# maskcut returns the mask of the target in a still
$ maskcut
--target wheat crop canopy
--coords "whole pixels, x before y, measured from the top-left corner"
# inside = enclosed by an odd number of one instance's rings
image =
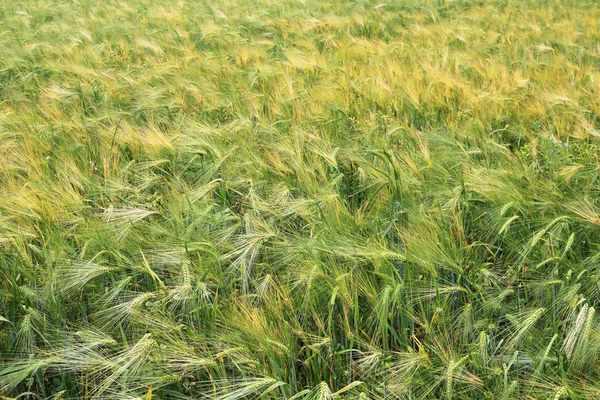
[[[217,400],[600,399],[600,319],[600,255],[600,9],[594,1],[475,0],[371,1],[272,0],[159,1],[26,0],[0,2],[0,399],[206,399]]]

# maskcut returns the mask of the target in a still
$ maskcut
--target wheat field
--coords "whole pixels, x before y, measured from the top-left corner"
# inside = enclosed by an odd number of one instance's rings
[[[421,399],[600,399],[600,319],[594,314],[600,298],[600,8],[594,0],[419,0],[201,0],[197,1],[149,0],[1,0],[0,5],[0,399],[414,400]]]

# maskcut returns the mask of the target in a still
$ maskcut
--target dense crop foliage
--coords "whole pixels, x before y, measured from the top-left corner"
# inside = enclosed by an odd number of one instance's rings
[[[594,314],[600,300],[600,8],[596,2],[567,0],[418,1],[224,0],[215,1],[89,0],[3,0],[0,13],[0,398],[171,399],[583,399],[600,398],[600,319]]]

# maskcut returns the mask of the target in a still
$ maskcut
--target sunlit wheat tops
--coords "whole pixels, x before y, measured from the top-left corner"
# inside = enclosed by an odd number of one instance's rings
[[[389,1],[245,0],[159,1],[24,0],[0,2],[0,399],[262,399],[267,400],[600,399],[600,322],[597,314],[600,298],[600,7],[592,0]]]

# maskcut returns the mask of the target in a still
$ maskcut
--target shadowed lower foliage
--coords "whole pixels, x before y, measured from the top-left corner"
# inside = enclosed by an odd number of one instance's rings
[[[598,189],[600,140],[600,10],[594,1],[325,1],[26,0],[0,3],[0,399],[263,399],[267,400],[392,399],[584,399],[599,398],[600,212]]]

